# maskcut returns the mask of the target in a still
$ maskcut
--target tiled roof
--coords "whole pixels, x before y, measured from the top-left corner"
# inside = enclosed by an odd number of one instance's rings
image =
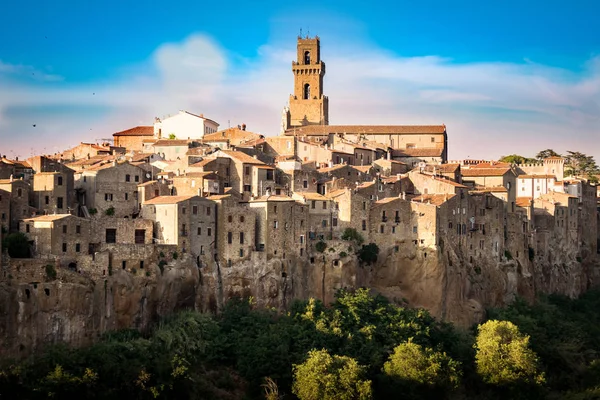
[[[455,187],[462,188],[467,188],[467,186],[463,185],[451,180],[437,177],[433,177],[434,180],[445,183],[451,185]]]
[[[203,167],[210,163],[211,162],[217,160],[214,158],[206,158],[189,166],[192,167]]]
[[[152,126],[138,126],[133,128],[132,128],[122,131],[114,133],[113,136],[153,136],[154,134],[154,127]]]
[[[274,195],[268,196],[264,195],[266,196],[261,196],[251,200],[251,202],[256,202],[275,201],[281,202],[296,201],[292,198],[284,195]]]
[[[333,198],[337,197],[346,193],[348,191],[345,189],[340,189],[333,191],[327,194],[327,197],[332,198]]]
[[[249,164],[260,165],[265,165],[263,162],[248,155],[242,152],[238,151],[224,150],[220,150],[220,154],[221,153],[228,156],[231,158],[243,163]]]
[[[200,118],[205,120],[208,121],[212,122],[218,125],[218,123],[216,123],[216,121],[209,119],[203,116],[203,114],[198,115],[187,111],[182,110],[181,112],[186,114]]]
[[[508,192],[508,191],[505,187],[501,186],[496,186],[498,187],[477,187],[473,190],[469,192],[473,193],[501,193]]]
[[[331,167],[327,167],[318,169],[319,172],[324,173],[332,172],[338,170],[348,166],[345,164],[338,164]]]
[[[423,194],[412,198],[412,202],[416,202],[429,203],[438,206],[449,200],[455,196],[455,194]]]
[[[73,216],[70,214],[56,214],[54,215],[45,215],[39,216],[23,219],[23,221],[42,222],[50,222],[62,219],[68,217]]]
[[[154,147],[167,146],[188,146],[188,140],[168,139],[163,139],[156,141],[153,145]]]
[[[186,196],[159,196],[145,202],[144,204],[154,205],[169,204],[175,204],[180,202],[185,201],[195,196],[188,195]]]
[[[496,168],[505,167],[509,167],[512,165],[509,163],[496,161],[492,161],[490,162],[480,162],[475,165],[471,166],[471,168]]]
[[[372,168],[372,166],[368,165],[364,165],[366,166],[352,166],[350,167],[358,170],[363,173],[368,173]]]
[[[461,175],[464,177],[476,177],[497,176],[502,176],[511,171],[511,169],[507,167],[501,167],[499,168],[465,168],[461,169]]]
[[[296,192],[295,194],[299,196],[304,198],[306,200],[321,200],[326,201],[324,200],[329,200],[328,198],[316,192]]]
[[[365,134],[369,135],[388,134],[440,134],[445,133],[446,129],[445,125],[432,125],[430,126],[420,125],[335,125],[310,125],[301,127],[288,129],[285,133],[286,135],[301,136],[309,136],[335,134]]]
[[[460,164],[443,164],[433,165],[429,164],[425,166],[424,170],[429,172],[433,172],[435,170],[436,173],[456,173],[459,168],[460,168]]]
[[[517,197],[516,200],[515,204],[520,207],[529,207],[532,200],[532,198],[530,197]]]
[[[443,148],[416,148],[412,149],[397,149],[393,150],[392,155],[395,157],[441,157],[443,152]]]
[[[526,174],[522,175],[518,175],[517,178],[522,179],[550,179],[550,178],[554,179],[555,177],[554,175],[546,174],[539,175],[533,174]]]
[[[403,200],[399,197],[386,197],[375,202],[372,208],[383,205],[396,201],[400,201]]]

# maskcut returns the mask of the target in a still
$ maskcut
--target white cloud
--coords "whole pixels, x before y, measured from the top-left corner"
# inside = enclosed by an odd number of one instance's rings
[[[401,57],[383,49],[358,45],[350,53],[351,43],[329,43],[322,37],[322,57],[326,62],[325,93],[330,98],[330,124],[422,124],[445,123],[449,131],[450,158],[474,157],[491,158],[510,153],[532,155],[538,150],[550,147],[558,151],[578,149],[600,157],[600,142],[596,139],[600,120],[600,58],[591,59],[580,73],[533,63],[457,63],[450,59],[437,57]],[[55,142],[64,147],[78,141],[99,138],[140,123],[151,124],[154,118],[183,109],[204,114],[219,121],[222,127],[246,122],[248,129],[270,135],[278,134],[281,110],[293,88],[291,62],[295,55],[295,37],[285,44],[266,44],[258,48],[256,58],[244,59],[223,49],[214,39],[205,35],[192,35],[183,42],[161,45],[150,58],[144,71],[113,82],[64,86],[16,83],[7,78],[32,68],[0,63],[0,82],[8,83],[0,96],[0,147],[20,148],[24,154],[30,151],[21,142],[24,134],[39,142],[60,133]],[[64,111],[45,115],[36,109],[56,106]],[[30,123],[41,119],[42,123],[32,130]],[[79,111],[83,109],[97,109],[99,113]]]

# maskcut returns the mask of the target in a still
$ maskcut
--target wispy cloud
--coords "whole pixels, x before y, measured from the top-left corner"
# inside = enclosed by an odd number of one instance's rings
[[[18,64],[19,65],[14,64],[6,63],[0,60],[0,75],[6,75],[15,77],[26,78],[30,80],[36,81],[51,82],[62,81],[64,78],[61,76],[45,72],[37,69],[31,66]]]
[[[330,98],[330,123],[335,124],[421,124],[444,123],[448,126],[451,158],[474,157],[491,158],[510,153],[534,154],[538,150],[550,147],[558,151],[578,149],[600,157],[600,142],[597,138],[600,125],[600,58],[592,58],[578,72],[537,64],[528,60],[521,63],[457,63],[450,59],[437,57],[401,57],[373,46],[357,45],[350,54],[351,43],[332,43],[322,37],[322,56],[326,63],[325,93]],[[222,127],[245,122],[251,130],[270,135],[279,134],[280,113],[294,87],[290,61],[295,57],[295,39],[284,45],[270,43],[260,47],[255,58],[245,59],[222,48],[214,38],[197,34],[179,43],[167,43],[158,48],[136,74],[125,74],[120,80],[78,85],[22,82],[11,78],[23,74],[31,68],[0,63],[0,81],[7,88],[0,93],[0,152],[7,148],[29,154],[29,142],[35,142],[37,151],[43,148],[42,141],[54,138],[53,145],[65,147],[81,140],[93,140],[137,124],[151,124],[154,117],[186,109],[208,115],[220,122]]]

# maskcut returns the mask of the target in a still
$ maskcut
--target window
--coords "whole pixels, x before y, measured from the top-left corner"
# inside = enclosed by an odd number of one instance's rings
[[[26,232],[29,233],[30,231],[30,225],[28,224],[26,224]],[[4,217],[4,214],[3,215]]]
[[[382,225],[380,227],[380,233],[384,233],[385,229],[385,227],[386,226]]]
[[[250,175],[250,167],[246,166],[245,169],[245,175]]]
[[[327,227],[327,220],[322,220],[322,227],[325,227],[323,228]]]
[[[62,228],[63,235],[64,234],[68,233],[67,232],[67,225],[63,225]]]
[[[232,215],[228,215],[228,222],[231,223],[232,223],[233,218]]]
[[[22,197],[22,190],[20,187],[17,191],[17,195],[18,197]]]
[[[139,175],[135,175],[134,177],[134,181],[137,182],[139,182]]]
[[[45,204],[48,205],[49,203],[49,196],[45,196]]]
[[[240,223],[244,223],[245,219],[245,218],[243,215],[239,217],[239,219]]]
[[[363,210],[366,210],[366,202],[363,202]]]
[[[140,260],[139,268],[142,269],[144,269],[144,261],[142,260]]]
[[[127,265],[125,260],[123,260],[122,263],[122,269],[124,270],[126,269],[126,265]]]
[[[310,64],[311,60],[310,59],[310,51],[305,51],[304,54],[304,64]]]
[[[198,227],[197,230],[197,235],[201,235],[201,227]]]
[[[323,201],[322,204],[322,208],[325,209],[327,208],[327,204],[326,201]]]
[[[105,193],[105,201],[112,201],[113,199],[113,194],[109,193]]]
[[[393,225],[391,231],[392,229],[392,233],[396,233],[395,232],[396,227],[394,226]]]
[[[80,243],[76,243],[75,248],[75,250],[78,254],[80,251]]]
[[[105,239],[106,243],[116,243],[116,229],[106,229],[105,235]]]
[[[413,233],[416,234],[417,232],[417,226],[413,226]]]
[[[243,191],[246,192],[251,192],[251,185],[244,185],[243,187]]]
[[[211,209],[212,208],[208,207],[206,209],[206,215],[209,216],[211,215]]]
[[[198,213],[198,207],[199,206],[195,205],[192,207],[192,211],[194,215],[197,215]]]
[[[239,250],[239,255],[240,257],[244,257],[244,250],[242,249]]]
[[[277,213],[277,207],[275,204],[274,209],[274,213]]]
[[[87,182],[87,178],[85,175],[83,178],[83,182]]]
[[[303,180],[303,188],[306,189],[308,188],[308,180]]]
[[[230,174],[230,168],[228,167],[226,167],[226,176],[229,176]]]
[[[300,220],[300,227],[303,227],[304,223],[304,220]]]
[[[62,243],[62,251],[63,253],[67,252],[67,243]]]
[[[186,214],[186,207],[182,207],[182,214]]]
[[[273,224],[273,228],[276,229],[278,228],[278,222],[276,219]]]
[[[300,235],[300,244],[304,244],[304,239],[305,239],[304,235]]]
[[[212,229],[211,228],[207,228],[207,236],[211,236],[212,232]]]
[[[266,179],[269,180],[273,180],[273,170],[269,169],[268,169],[266,173]]]
[[[127,202],[128,198],[128,193],[125,193],[125,199]]]
[[[228,232],[227,234],[227,238],[228,244],[232,244],[232,232]]]
[[[312,200],[314,201],[311,201],[311,208],[314,209],[315,209],[316,205],[316,201]]]
[[[303,89],[303,99],[310,99],[310,85],[307,83],[305,83]]]
[[[128,174],[125,175],[125,180],[126,182],[130,182],[131,180],[131,176]]]
[[[338,219],[337,218],[333,218],[332,221],[332,225],[333,227],[337,227],[338,223]]]
[[[435,138],[433,137],[431,137],[431,143],[435,143]]]
[[[362,230],[365,231],[367,230],[367,227],[366,220],[362,220]]]
[[[159,195],[159,190],[157,189],[155,189],[154,193],[155,197],[158,197]]]
[[[144,244],[145,240],[146,232],[146,230],[142,229],[136,229],[134,233],[134,236],[135,244]]]
[[[57,200],[57,208],[59,209],[63,209],[63,199],[62,197],[58,197]]]
[[[239,234],[239,238],[240,244],[244,244],[244,232],[240,232]]]

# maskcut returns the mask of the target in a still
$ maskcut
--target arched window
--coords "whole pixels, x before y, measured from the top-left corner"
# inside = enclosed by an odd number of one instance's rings
[[[305,51],[304,54],[304,64],[310,64],[310,51]]]
[[[310,99],[310,86],[308,83],[304,85],[304,89],[303,98],[306,99]]]

